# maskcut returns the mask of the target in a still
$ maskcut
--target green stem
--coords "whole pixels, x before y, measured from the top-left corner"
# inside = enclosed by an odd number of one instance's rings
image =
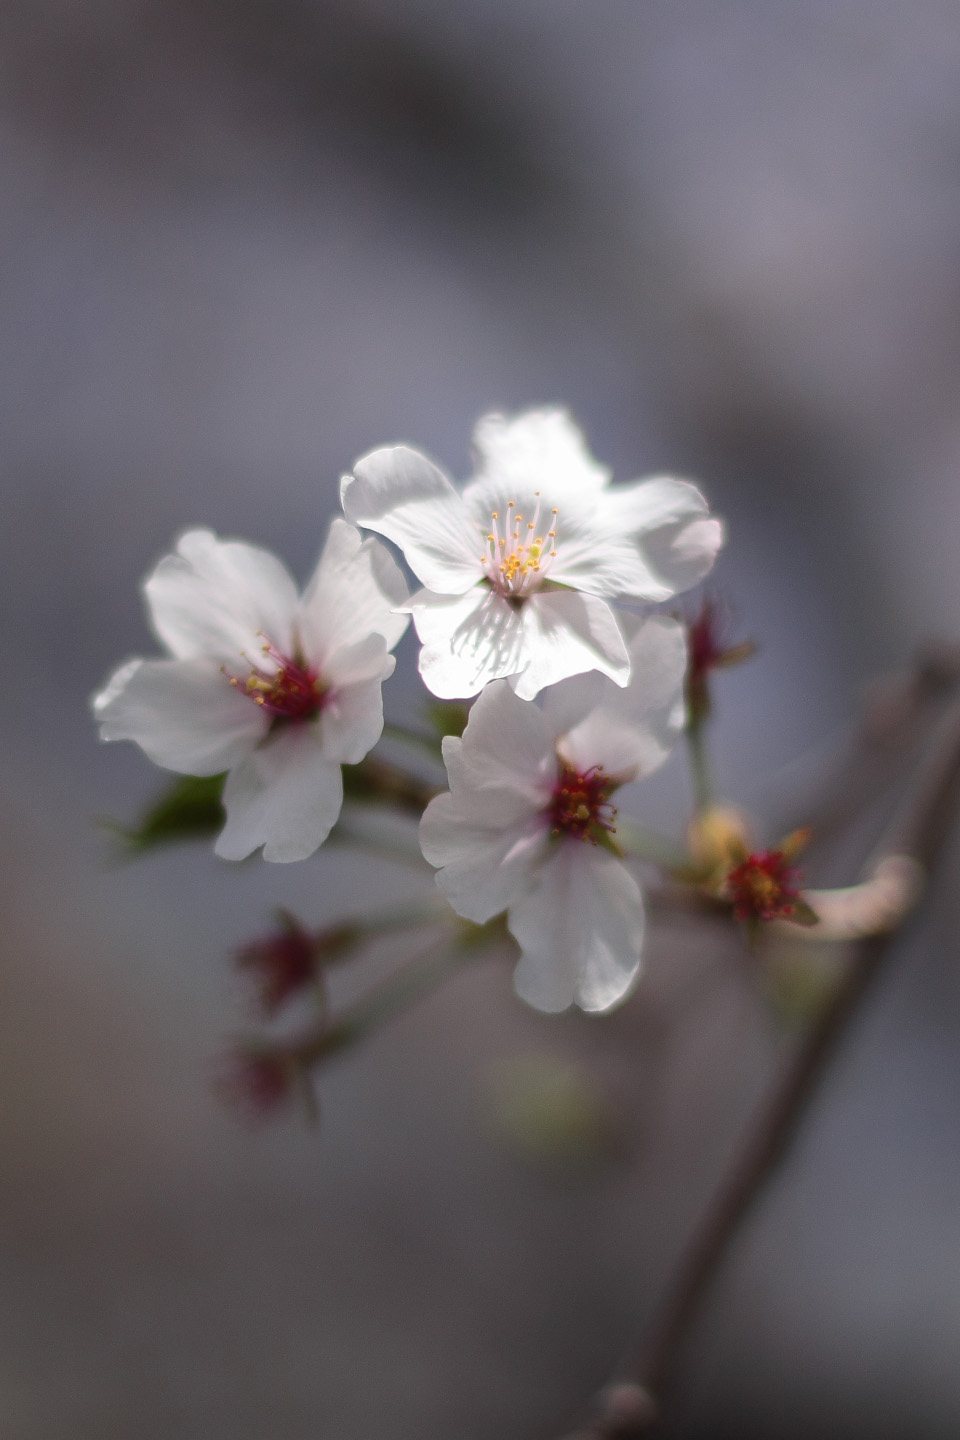
[[[455,917],[448,904],[438,893],[435,897],[401,906],[387,907],[371,916],[355,923],[364,937],[373,936],[395,929],[411,928],[437,921],[453,921]]]
[[[439,737],[426,731],[412,728],[396,722],[384,721],[383,738],[392,739],[413,745],[426,752],[437,763],[442,763],[441,745]]]
[[[317,1035],[307,1036],[296,1048],[296,1058],[302,1066],[309,1066],[342,1051],[380,1025],[409,1009],[415,1002],[435,989],[464,962],[470,952],[453,942],[449,935],[445,935],[389,977],[367,995],[346,1010],[334,1024]]]
[[[428,803],[443,788],[413,772],[371,753],[357,765],[343,766],[342,773],[345,799],[360,804],[380,804],[419,819]]]
[[[680,842],[640,824],[629,817],[618,814],[617,819],[616,840],[620,848],[626,856],[649,861],[669,871],[689,869],[691,862],[689,854]]]
[[[416,868],[422,872],[427,866],[418,845],[403,835],[380,835],[366,834],[362,827],[351,825],[350,819],[341,812],[341,816],[328,838],[330,842],[361,849],[371,854]]]
[[[695,812],[699,814],[710,808],[713,802],[713,790],[710,777],[710,768],[706,751],[704,718],[691,714],[685,733],[690,766]]]

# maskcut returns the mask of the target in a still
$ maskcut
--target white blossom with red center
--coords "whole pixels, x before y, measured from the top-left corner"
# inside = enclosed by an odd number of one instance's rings
[[[307,858],[323,841],[338,818],[342,802],[341,763],[358,763],[379,738],[383,725],[381,684],[394,670],[393,649],[407,625],[407,615],[395,611],[407,598],[406,584],[385,547],[339,519],[333,522],[315,573],[301,598],[285,566],[268,552],[238,541],[223,541],[207,530],[191,530],[180,539],[176,552],[162,559],[144,587],[153,628],[172,658],[131,661],[119,669],[93,703],[103,740],[134,739],[155,763],[181,773],[202,776],[228,771],[223,797],[227,818],[215,848],[226,859],[243,859],[262,844],[266,860],[291,861]]]
[[[617,811],[612,798],[620,786],[651,773],[666,757],[684,727],[685,636],[678,622],[662,615],[642,620],[624,617],[633,677],[625,689],[599,677],[572,677],[546,691],[542,704],[523,702],[503,680],[489,685],[473,706],[462,738],[443,741],[450,791],[430,801],[420,825],[421,846],[426,859],[438,869],[437,884],[456,912],[479,924],[506,910],[507,923],[522,952],[514,977],[517,993],[537,1009],[559,1012],[573,1003],[588,1011],[606,1011],[626,994],[640,968],[645,911],[640,888],[616,850]]]
[[[698,582],[710,569],[723,538],[721,523],[708,515],[706,503],[695,486],[666,476],[610,488],[610,473],[590,456],[581,434],[564,410],[534,410],[512,418],[488,414],[476,427],[478,474],[461,494],[427,458],[406,446],[378,449],[360,459],[340,487],[344,512],[353,523],[379,532],[398,545],[423,587],[408,603],[422,645],[419,667],[427,687],[440,698],[472,697],[493,679],[507,678],[523,700],[569,676],[595,670],[624,686],[631,675],[627,650],[610,601],[662,601]]]

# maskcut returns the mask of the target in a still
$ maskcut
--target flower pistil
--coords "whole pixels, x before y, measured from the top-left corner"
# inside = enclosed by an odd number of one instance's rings
[[[557,508],[552,508],[550,527],[545,533],[538,533],[541,509],[540,491],[537,491],[533,519],[526,521],[516,510],[515,500],[508,501],[501,536],[499,511],[491,511],[491,530],[486,534],[487,550],[481,557],[486,578],[497,592],[508,597],[520,597],[529,592],[544,576],[550,560],[557,553],[555,546]]]
[[[610,781],[600,764],[581,772],[564,765],[554,789],[551,811],[552,826],[551,833],[555,836],[567,834],[595,845],[601,843],[597,832],[612,836],[616,830],[615,817],[618,811],[609,799]]]
[[[284,656],[265,636],[260,650],[266,663],[254,663],[245,682],[223,670],[231,684],[276,718],[297,721],[312,719],[322,707],[325,689],[317,672],[300,659]]]
[[[800,898],[800,872],[788,863],[788,858],[780,848],[751,853],[727,875],[727,885],[737,919],[770,921],[776,917],[792,918]]]

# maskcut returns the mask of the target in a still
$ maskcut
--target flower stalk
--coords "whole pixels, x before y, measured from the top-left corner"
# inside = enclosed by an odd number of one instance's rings
[[[705,715],[691,713],[688,720],[685,736],[691,779],[694,813],[701,816],[712,807],[714,802],[714,793],[705,739],[706,723]]]
[[[656,1428],[675,1380],[686,1342],[706,1296],[730,1249],[794,1141],[829,1064],[889,955],[899,928],[884,909],[879,932],[859,938],[846,970],[833,995],[807,1033],[750,1130],[740,1152],[720,1184],[687,1245],[650,1328],[637,1350],[634,1365],[600,1393],[591,1419],[565,1440],[640,1440]],[[910,870],[909,902],[915,902],[920,890],[919,878],[934,868],[960,800],[960,704],[952,706],[910,792],[879,845],[875,876],[887,858]],[[896,918],[901,922],[910,910],[906,902]]]

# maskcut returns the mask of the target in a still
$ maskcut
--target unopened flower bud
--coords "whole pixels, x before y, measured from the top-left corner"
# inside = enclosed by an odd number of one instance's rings
[[[756,645],[750,640],[732,644],[728,640],[729,615],[717,599],[704,595],[698,612],[686,624],[688,659],[686,686],[688,709],[692,721],[704,720],[710,714],[709,675],[713,670],[728,667],[748,658],[753,654]]]
[[[247,1121],[261,1122],[276,1116],[290,1102],[297,1077],[297,1067],[291,1057],[280,1052],[246,1046],[239,1047],[223,1059],[214,1086],[222,1099]]]
[[[704,885],[711,891],[721,887],[731,869],[745,859],[750,850],[749,829],[746,819],[741,812],[732,806],[715,805],[698,812],[690,821],[687,834],[689,852]]]
[[[337,958],[355,943],[357,928],[349,923],[318,932],[308,931],[293,915],[281,911],[279,926],[273,933],[240,947],[236,953],[236,962],[239,968],[251,974],[257,989],[260,1005],[266,1014],[271,1015],[289,998],[315,983],[324,964]]]

